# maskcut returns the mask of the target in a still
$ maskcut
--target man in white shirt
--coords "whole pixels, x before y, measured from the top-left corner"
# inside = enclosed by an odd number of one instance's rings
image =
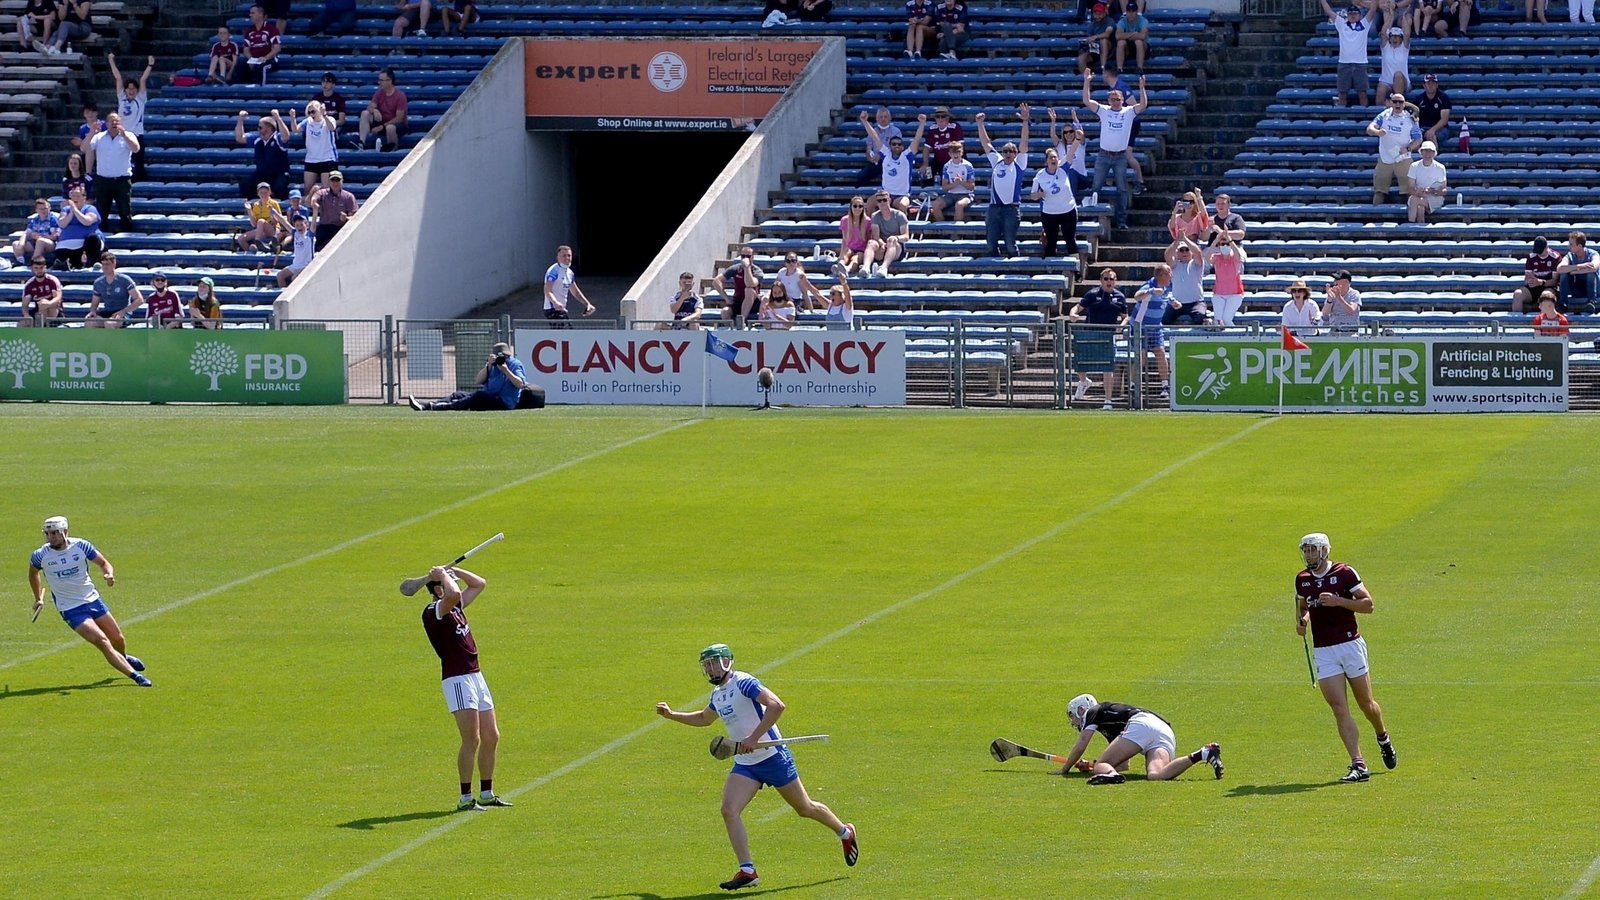
[[[1409,167],[1408,176],[1410,197],[1408,201],[1409,222],[1420,224],[1427,224],[1428,214],[1442,206],[1448,189],[1446,167],[1435,159],[1437,148],[1433,141],[1425,141],[1420,146],[1421,162]]]
[[[85,163],[87,171],[93,174],[96,197],[96,205],[101,212],[103,231],[136,230],[132,220],[131,199],[133,156],[141,147],[138,138],[124,130],[121,114],[113,112],[107,116],[107,130],[93,136],[89,142]],[[119,220],[119,229],[109,228],[111,207],[114,202]]]
[[[890,194],[892,205],[908,215],[912,214],[909,197],[918,153],[922,147],[922,140],[927,121],[927,114],[918,115],[918,127],[908,147],[904,145],[903,138],[897,134],[884,140],[876,131],[866,113],[861,112],[859,119],[867,133],[873,149],[881,157],[881,188]]]
[[[568,309],[569,294],[585,304],[585,316],[595,313],[595,308],[576,283],[572,269],[573,251],[570,246],[562,245],[557,248],[556,262],[547,269],[544,281],[544,316],[557,328],[570,328]]]
[[[1351,0],[1342,18],[1329,4],[1327,0],[1320,0],[1324,12],[1339,37],[1340,50],[1336,86],[1336,106],[1348,106],[1348,95],[1352,90],[1357,93],[1360,107],[1368,105],[1369,65],[1368,46],[1378,9],[1376,0]]]
[[[1108,92],[1106,105],[1099,104],[1091,98],[1092,74],[1086,71],[1083,78],[1082,104],[1099,118],[1101,125],[1099,137],[1100,148],[1096,158],[1093,191],[1097,193],[1104,187],[1108,177],[1114,178],[1117,190],[1114,205],[1114,217],[1117,229],[1127,229],[1128,197],[1127,156],[1135,120],[1147,107],[1149,102],[1145,77],[1141,75],[1139,80],[1140,98],[1137,104],[1126,106],[1122,92],[1114,89]]]
[[[1021,103],[1018,110],[1021,126],[1020,147],[1008,141],[996,152],[986,128],[986,115],[980,112],[976,117],[980,145],[991,166],[991,196],[985,217],[987,249],[990,256],[1019,256],[1017,241],[1023,185],[1023,172],[1026,167],[1031,111],[1029,104]]]
[[[1408,175],[1412,161],[1412,154],[1422,143],[1423,137],[1420,125],[1401,94],[1391,94],[1387,109],[1377,115],[1366,129],[1366,134],[1379,138],[1378,157],[1373,176],[1374,206],[1385,203],[1391,183],[1398,182],[1402,193],[1409,191]]]

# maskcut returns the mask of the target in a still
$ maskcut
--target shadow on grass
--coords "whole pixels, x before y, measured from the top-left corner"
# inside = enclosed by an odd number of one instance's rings
[[[14,691],[10,690],[8,685],[0,695],[0,699],[6,699],[53,694],[65,696],[75,692],[115,686],[121,679],[114,677],[107,677],[95,682],[72,685],[66,685],[30,688]]]
[[[1326,782],[1316,783],[1287,783],[1256,785],[1236,785],[1226,792],[1225,796],[1232,797],[1290,794],[1311,791],[1340,784],[1338,780]]]
[[[424,811],[386,816],[371,817],[339,823],[336,827],[360,830],[373,830],[376,826],[423,820],[442,818],[454,815],[455,811],[443,810],[429,810]]]
[[[728,891],[719,891],[669,897],[649,892],[638,892],[610,895],[597,895],[591,900],[623,900],[623,898],[634,898],[634,900],[708,900],[712,898],[727,897],[731,895]],[[841,875],[833,878],[802,884],[779,887],[739,891],[738,896],[748,897],[814,888],[843,880],[847,880],[847,876]]]

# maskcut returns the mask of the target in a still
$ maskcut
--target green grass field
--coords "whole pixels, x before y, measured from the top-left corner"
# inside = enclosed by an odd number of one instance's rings
[[[703,421],[660,410],[555,409],[532,415],[418,415],[395,409],[272,410],[4,405],[7,589],[0,593],[0,743],[7,751],[0,791],[0,894],[21,897],[710,897],[735,868],[717,809],[726,766],[705,753],[713,733],[658,720],[653,703],[703,704],[696,651],[720,639],[786,701],[786,733],[831,732],[832,743],[795,749],[809,791],[860,828],[862,862],[845,869],[835,839],[764,791],[746,813],[764,893],[786,898],[1067,896],[1554,897],[1584,893],[1600,870],[1600,684],[1591,553],[1600,419],[1584,416],[1263,418],[902,411],[722,413]],[[1322,529],[1374,592],[1377,613],[1361,620],[1401,766],[1386,773],[1363,722],[1371,782],[1337,785],[1347,762],[1291,625],[1298,537]],[[509,538],[473,561],[491,586],[470,614],[505,733],[496,784],[517,808],[456,816],[455,737],[414,600],[396,594],[398,581],[501,530]],[[1181,751],[1220,740],[1229,770],[1220,783],[1201,765],[1178,781],[1092,789],[1036,760],[992,761],[986,746],[997,735],[1063,753],[1074,739],[1063,706],[1079,691],[1154,708],[1173,723]],[[49,514],[63,514],[117,564],[118,584],[104,593],[157,687],[132,687],[48,610],[30,626],[25,565]]]

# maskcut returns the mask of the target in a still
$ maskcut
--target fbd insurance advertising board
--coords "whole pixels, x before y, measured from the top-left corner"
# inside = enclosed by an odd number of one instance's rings
[[[239,330],[172,330],[8,329],[0,338],[0,400],[50,400],[272,404],[338,404],[346,402],[343,338],[338,332]]]

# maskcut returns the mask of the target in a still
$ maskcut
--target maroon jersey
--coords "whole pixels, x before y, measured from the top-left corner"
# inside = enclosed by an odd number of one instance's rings
[[[53,275],[47,273],[41,277],[32,277],[24,284],[22,292],[24,297],[23,308],[27,311],[35,310],[39,301],[49,299],[57,295],[63,289],[60,281]]]
[[[246,31],[245,38],[245,47],[250,57],[259,59],[267,56],[275,46],[281,46],[281,34],[275,25],[270,23],[264,23],[260,29],[252,28]]]
[[[1360,637],[1355,612],[1343,607],[1316,606],[1309,609],[1310,623],[1314,647],[1331,646],[1355,640]],[[1316,577],[1308,570],[1299,571],[1295,581],[1296,594],[1302,598],[1314,598],[1325,592],[1347,599],[1353,598],[1353,591],[1362,586],[1361,578],[1354,569],[1343,563],[1333,562],[1325,574]]]
[[[231,60],[237,57],[238,51],[238,45],[230,40],[228,41],[219,41],[212,46],[210,56],[214,58],[221,58],[227,60]]]
[[[1561,260],[1560,253],[1547,255],[1535,254],[1530,254],[1525,263],[1525,273],[1543,281],[1549,281],[1555,277],[1557,267]]]
[[[330,116],[336,116],[344,114],[347,109],[347,100],[337,91],[329,96],[319,91],[309,98],[322,103],[326,113]]]
[[[182,317],[182,305],[179,297],[176,292],[169,289],[164,291],[154,292],[147,298],[147,315],[151,317],[166,320]]]
[[[944,164],[950,160],[949,143],[962,141],[964,137],[963,131],[959,123],[952,122],[944,126],[932,125],[928,127],[926,144],[932,148],[934,160],[933,165],[936,175],[942,170]]]
[[[438,601],[427,605],[422,612],[422,620],[429,640],[441,661],[442,679],[479,672],[478,653],[475,641],[463,611],[459,605],[442,618],[436,615],[435,608]]]

